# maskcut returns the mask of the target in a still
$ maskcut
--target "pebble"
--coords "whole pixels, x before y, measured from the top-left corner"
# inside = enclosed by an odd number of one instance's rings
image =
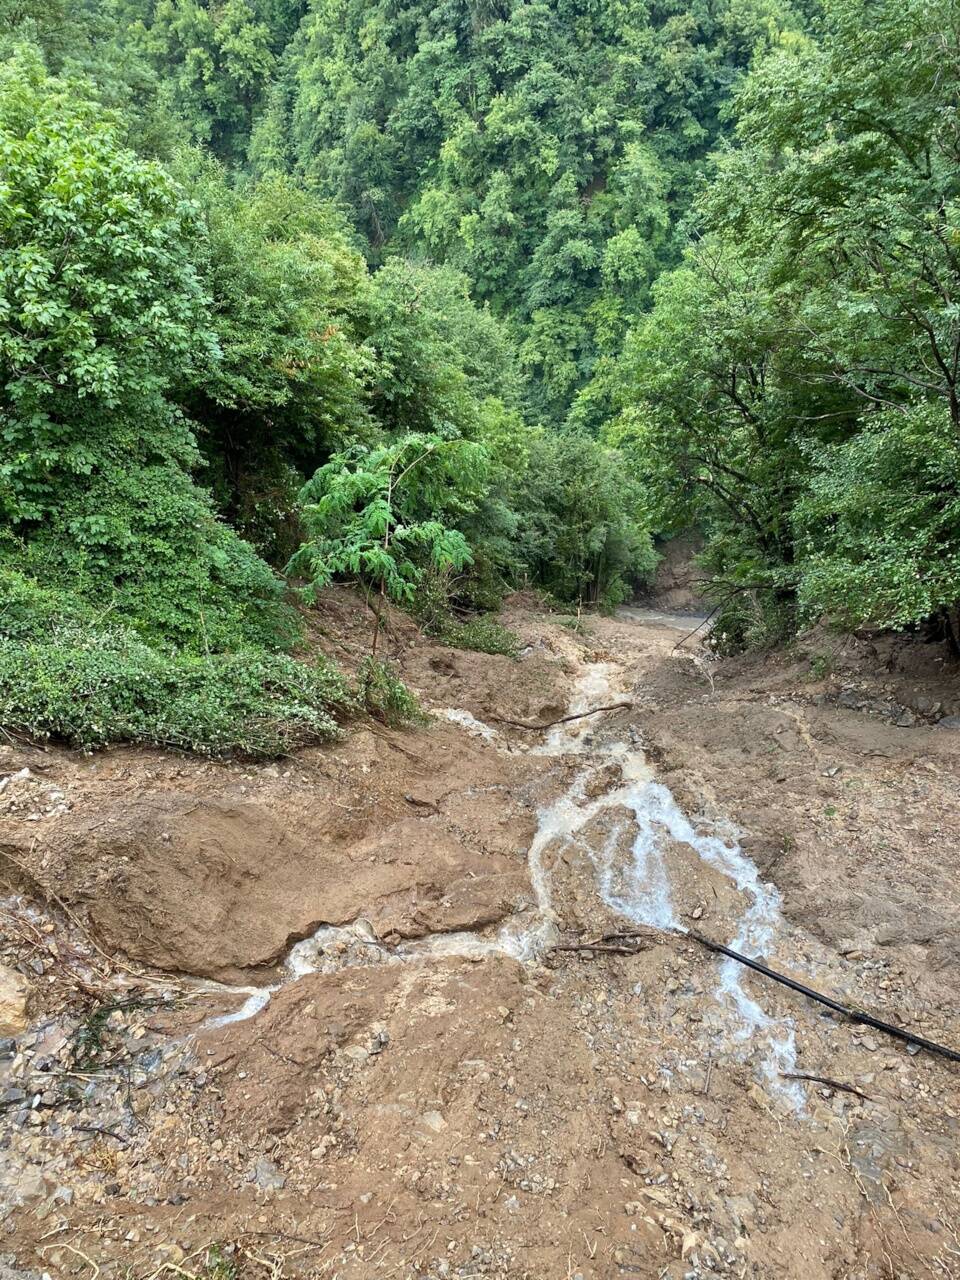
[[[257,1160],[247,1178],[264,1191],[275,1191],[282,1190],[285,1185],[286,1178],[275,1163],[265,1157],[261,1157]]]

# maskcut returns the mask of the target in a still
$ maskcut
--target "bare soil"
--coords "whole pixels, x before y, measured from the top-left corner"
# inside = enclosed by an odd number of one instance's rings
[[[603,889],[602,867],[629,868],[635,830],[624,775],[641,747],[653,780],[669,787],[696,832],[738,842],[782,897],[781,916],[765,960],[808,984],[944,1044],[959,1046],[960,732],[951,724],[960,684],[936,648],[811,636],[790,655],[718,664],[668,618],[591,619],[574,631],[519,598],[505,616],[524,642],[519,661],[440,648],[395,617],[387,635],[404,676],[435,714],[428,726],[400,733],[371,722],[351,728],[342,742],[269,765],[221,764],[129,749],[91,755],[0,747],[1,960],[30,981],[30,1025],[0,1044],[0,1265],[88,1280],[439,1277],[551,1280],[727,1276],[800,1280],[960,1277],[957,1065],[852,1024],[755,975],[742,981],[770,1028],[752,1032],[721,988],[718,960],[681,934],[649,931],[636,957],[534,949],[518,960],[502,940],[536,934],[581,943],[627,923]],[[723,941],[733,938],[752,896],[684,839],[656,828],[677,919]],[[317,615],[313,641],[350,665],[362,654],[370,616],[348,592],[331,592]],[[556,719],[602,669],[607,689],[632,707],[572,724],[559,739],[502,723]],[[793,1029],[796,1071],[852,1086],[867,1099],[822,1082],[783,1080],[771,1065],[771,1038]],[[286,964],[291,947],[317,933],[306,972],[297,979]],[[567,831],[537,843],[546,812],[568,815]],[[529,853],[539,846],[547,900]]]

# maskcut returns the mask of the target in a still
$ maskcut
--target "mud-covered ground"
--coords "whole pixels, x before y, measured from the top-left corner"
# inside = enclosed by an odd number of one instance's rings
[[[781,658],[717,664],[669,617],[639,613],[570,628],[517,602],[507,618],[524,640],[520,661],[439,648],[397,619],[388,637],[406,678],[435,714],[429,727],[399,733],[371,723],[351,728],[343,742],[267,766],[223,765],[134,750],[79,755],[0,747],[0,862],[5,885],[0,1015],[17,1034],[0,1041],[0,1257],[31,1274],[106,1277],[500,1277],[507,1280],[715,1277],[960,1277],[957,1065],[846,1021],[766,980],[725,966],[677,929],[742,942],[805,983],[946,1045],[960,1045],[957,977],[960,876],[958,682],[938,651],[818,636]],[[361,651],[367,619],[343,592],[327,597],[315,640],[349,664]],[[643,929],[636,956],[553,950],[622,928]],[[541,732],[513,726],[620,701],[631,705]]]

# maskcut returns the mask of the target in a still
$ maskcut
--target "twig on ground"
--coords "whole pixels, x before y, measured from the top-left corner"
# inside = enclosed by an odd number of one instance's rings
[[[799,1072],[779,1072],[782,1079],[807,1081],[822,1084],[830,1088],[852,1094],[866,1101],[874,1101],[869,1096],[856,1087],[830,1078],[815,1074]]]
[[[416,807],[427,810],[434,814],[441,813],[438,807],[435,803],[417,797],[407,792],[403,797],[406,802]]]
[[[601,713],[623,708],[629,708],[633,706],[633,702],[624,700],[601,706],[582,712],[568,715],[542,723],[530,723],[493,715],[487,717],[496,722],[532,731],[541,730]]]
[[[94,1125],[77,1125],[73,1127],[74,1132],[83,1132],[111,1137],[123,1145],[129,1145],[129,1139],[109,1129]]]
[[[646,949],[651,945],[625,941],[621,944],[598,942],[591,942],[576,944],[556,944],[552,949],[553,951],[575,953],[591,953],[627,956],[633,956]]]

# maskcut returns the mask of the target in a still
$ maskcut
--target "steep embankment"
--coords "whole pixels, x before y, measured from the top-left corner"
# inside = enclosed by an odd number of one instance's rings
[[[809,664],[720,668],[675,646],[683,633],[663,619],[592,620],[581,636],[518,606],[511,619],[526,642],[520,662],[438,649],[399,624],[391,636],[406,675],[436,714],[429,728],[401,734],[370,725],[338,745],[268,767],[219,766],[124,750],[89,759],[6,749],[2,841],[16,886],[49,894],[46,908],[8,901],[6,957],[31,973],[34,1027],[8,1048],[2,1154],[8,1247],[22,1265],[80,1275],[210,1275],[211,1257],[245,1275],[575,1277],[751,1276],[803,1278],[957,1275],[956,1074],[951,1065],[838,1021],[814,1005],[721,963],[678,935],[651,932],[634,958],[551,951],[556,940],[588,940],[610,926],[689,926],[754,949],[811,984],[947,1043],[960,1042],[960,1007],[946,980],[960,916],[955,802],[960,734],[925,723],[904,727],[903,689],[891,690],[892,719],[842,704],[858,684],[852,664],[837,689],[809,682]],[[343,596],[329,599],[325,641],[349,659],[357,641]],[[625,698],[632,706],[537,733],[503,721],[541,721]],[[138,1000],[77,1025],[91,997],[119,1002]],[[825,1076],[860,1092],[786,1077]]]

